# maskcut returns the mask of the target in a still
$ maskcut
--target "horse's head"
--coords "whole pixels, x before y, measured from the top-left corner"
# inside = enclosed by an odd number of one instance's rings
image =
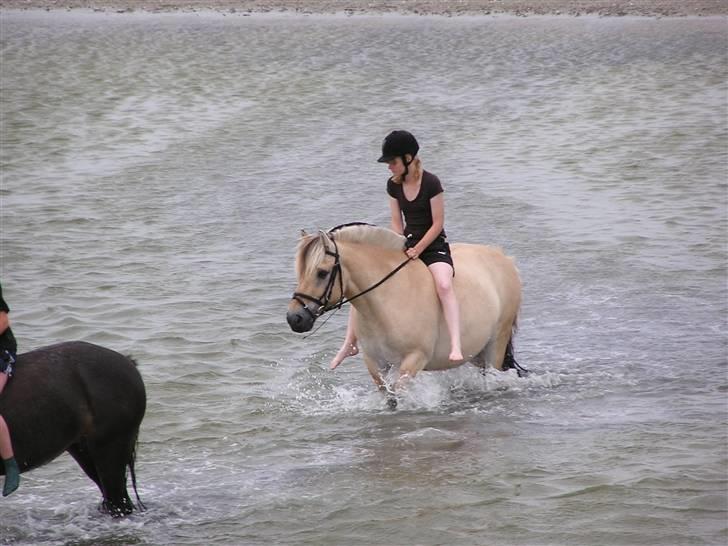
[[[296,260],[296,269],[298,284],[288,307],[287,320],[292,330],[296,332],[306,332],[311,330],[316,319],[326,311],[337,306],[343,300],[343,291],[340,259],[335,240],[328,234],[320,230],[317,235],[308,235],[303,232],[298,245]]]

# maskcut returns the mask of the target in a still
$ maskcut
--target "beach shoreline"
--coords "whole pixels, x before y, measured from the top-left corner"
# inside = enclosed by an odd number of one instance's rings
[[[34,10],[63,11],[84,10],[107,13],[154,12],[193,12],[212,11],[227,14],[251,15],[258,13],[332,14],[341,13],[349,15],[390,14],[456,16],[497,15],[533,16],[544,15],[621,17],[625,16],[656,17],[721,16],[728,15],[728,3],[724,0],[480,0],[368,0],[361,1],[341,0],[97,0],[0,0],[0,11]]]

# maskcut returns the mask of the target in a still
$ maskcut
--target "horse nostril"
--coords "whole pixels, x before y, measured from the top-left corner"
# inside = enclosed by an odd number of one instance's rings
[[[291,312],[287,314],[287,321],[291,329],[296,332],[301,333],[310,330],[314,322],[306,316],[301,313],[295,312]]]
[[[301,322],[301,318],[299,315],[290,313],[287,316],[287,320],[290,326],[291,325],[292,326]]]

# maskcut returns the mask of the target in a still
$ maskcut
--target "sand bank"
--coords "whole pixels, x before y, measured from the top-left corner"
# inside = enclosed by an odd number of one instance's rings
[[[285,12],[319,14],[334,13],[360,14],[375,13],[392,13],[453,16],[460,15],[488,15],[509,14],[522,16],[537,15],[560,15],[579,16],[583,15],[669,17],[728,15],[728,0],[361,0],[201,0],[0,0],[0,10],[34,9],[61,10],[81,9],[117,13],[136,11],[161,12],[190,11],[215,11],[226,13],[246,14],[272,12]]]

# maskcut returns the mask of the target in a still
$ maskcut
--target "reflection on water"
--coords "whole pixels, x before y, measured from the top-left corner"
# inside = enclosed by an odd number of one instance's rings
[[[725,539],[726,244],[726,19],[479,18],[171,15],[0,13],[1,279],[12,308],[16,334],[25,350],[64,339],[87,339],[136,356],[150,393],[137,464],[140,492],[150,510],[122,522],[107,522],[95,513],[96,489],[67,457],[25,476],[20,492],[3,501],[0,543],[421,544],[715,544]],[[293,255],[299,228],[323,228],[358,219],[386,225],[385,171],[375,161],[383,134],[398,127],[411,129],[421,141],[423,162],[445,183],[450,239],[498,244],[518,259],[525,295],[516,347],[520,361],[535,372],[527,379],[468,368],[421,376],[394,413],[388,412],[358,358],[330,373],[326,367],[344,332],[343,312],[307,341],[289,331],[283,315],[294,282]]]

